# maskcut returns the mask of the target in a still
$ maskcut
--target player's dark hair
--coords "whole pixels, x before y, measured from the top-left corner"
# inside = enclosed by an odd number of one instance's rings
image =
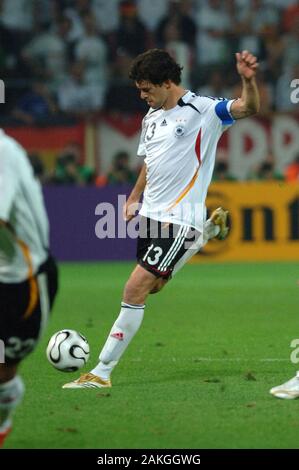
[[[162,85],[166,80],[170,80],[177,85],[179,85],[181,81],[181,72],[183,68],[178,64],[175,61],[166,51],[159,49],[151,49],[137,56],[132,63],[129,75],[129,78],[137,82],[148,81],[156,85]]]

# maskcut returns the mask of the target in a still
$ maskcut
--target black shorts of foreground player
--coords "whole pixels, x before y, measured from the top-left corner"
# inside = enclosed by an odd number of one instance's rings
[[[180,85],[182,69],[167,52],[154,48],[136,57],[131,66],[130,75],[140,93],[140,97],[149,104],[149,110],[143,120],[141,136],[137,154],[145,160],[136,184],[124,208],[124,218],[129,221],[134,215],[134,210],[143,193],[143,199],[140,214],[144,219],[143,225],[150,220],[156,221],[162,231],[171,226],[172,232],[168,239],[158,236],[138,240],[137,264],[125,285],[120,312],[111,330],[99,357],[100,361],[95,368],[75,381],[65,384],[63,388],[98,388],[111,386],[111,373],[141,325],[144,316],[145,302],[149,294],[159,292],[198,249],[205,245],[209,239],[219,235],[223,237],[227,232],[225,211],[219,209],[207,220],[205,201],[213,171],[218,140],[223,132],[237,120],[255,114],[259,109],[259,97],[255,77],[258,65],[256,57],[246,50],[236,54],[236,67],[242,81],[242,96],[236,100],[198,96]],[[190,231],[193,231],[194,243],[186,249],[186,237],[189,241]],[[191,210],[184,210],[187,205]]]

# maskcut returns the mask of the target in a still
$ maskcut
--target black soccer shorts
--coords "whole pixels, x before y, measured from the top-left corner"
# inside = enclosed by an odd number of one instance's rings
[[[5,363],[12,364],[17,363],[33,351],[48,320],[58,288],[58,276],[57,267],[54,259],[50,256],[45,263],[41,266],[37,274],[32,279],[19,283],[0,283],[0,340],[4,341]]]
[[[199,239],[200,232],[193,228],[188,226],[167,223],[156,221],[152,219],[141,217],[139,224],[139,234],[137,244],[137,263],[159,278],[169,279],[176,265],[184,256],[189,249]]]

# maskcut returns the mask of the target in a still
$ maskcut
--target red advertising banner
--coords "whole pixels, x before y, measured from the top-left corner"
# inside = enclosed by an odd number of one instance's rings
[[[218,147],[219,156],[228,160],[230,173],[239,179],[246,180],[257,166],[272,155],[275,163],[275,169],[278,173],[282,173],[286,165],[292,162],[299,153],[299,115],[285,114],[275,114],[268,118],[249,118],[237,121],[221,138]],[[132,166],[138,166],[138,160],[136,155],[140,133],[141,116],[129,117],[114,117],[105,117],[98,123],[97,140],[100,168],[104,173],[110,167],[113,157],[117,152],[125,150],[130,154]]]
[[[14,138],[26,149],[28,153],[37,153],[40,157],[48,170],[54,167],[56,158],[59,153],[68,143],[75,143],[80,145],[84,150],[85,138],[85,123],[81,123],[71,126],[31,127],[9,127],[5,128],[5,132],[10,136]]]
[[[116,114],[108,116],[104,116],[98,121],[86,123],[82,122],[73,126],[37,127],[27,127],[5,128],[7,133],[18,140],[29,152],[36,152],[41,156],[47,169],[53,168],[57,154],[69,143],[74,142],[82,146],[85,162],[89,165],[98,169],[101,173],[105,173],[109,170],[115,154],[120,151],[125,151],[129,154],[132,167],[138,167],[142,162],[136,155],[140,134],[142,115],[131,116]],[[247,179],[260,163],[271,157],[274,161],[276,172],[283,173],[285,166],[292,162],[299,154],[299,115],[289,114],[275,114],[268,118],[255,117],[237,121],[220,139],[218,147],[218,157],[227,160],[230,174],[241,180]]]

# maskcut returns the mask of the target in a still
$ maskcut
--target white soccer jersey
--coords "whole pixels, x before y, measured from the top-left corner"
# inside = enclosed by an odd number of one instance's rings
[[[0,129],[0,282],[9,283],[21,282],[37,271],[39,266],[45,261],[48,255],[48,221],[44,206],[40,184],[33,175],[33,171],[23,148],[13,139],[9,137]],[[6,222],[7,226],[1,226],[1,221]]]
[[[209,184],[210,184],[214,167],[217,144],[222,132],[231,125],[234,121],[230,113],[230,108],[233,101],[220,98],[197,96],[189,90],[178,102],[174,108],[167,110],[150,108],[143,120],[141,136],[137,154],[145,157],[146,169],[146,185],[140,214],[158,221],[175,223],[194,227],[202,232],[206,214],[205,201]]]

